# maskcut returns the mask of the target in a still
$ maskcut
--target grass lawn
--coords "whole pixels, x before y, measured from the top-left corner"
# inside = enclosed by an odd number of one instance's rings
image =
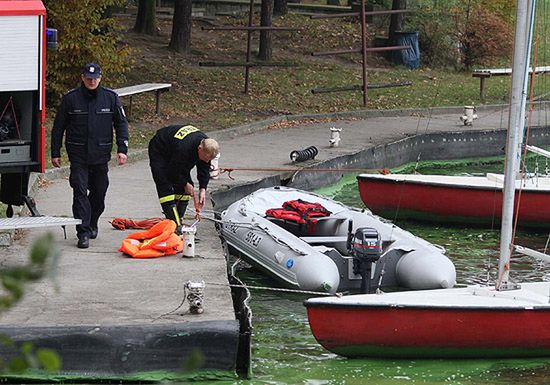
[[[311,20],[308,16],[291,14],[274,20],[274,25],[302,28],[298,31],[273,33],[273,62],[292,63],[293,67],[260,67],[250,69],[249,94],[244,94],[244,70],[239,67],[205,67],[198,64],[205,61],[226,62],[245,61],[246,33],[234,31],[214,31],[202,30],[202,26],[221,25],[246,25],[247,18],[219,17],[214,21],[194,20],[191,53],[183,55],[166,50],[172,26],[169,20],[159,20],[159,35],[152,37],[126,32],[124,42],[133,48],[133,69],[127,74],[126,84],[109,84],[108,74],[104,74],[104,85],[112,88],[148,82],[161,82],[172,83],[172,89],[161,96],[161,116],[154,115],[154,92],[133,96],[131,131],[131,148],[143,148],[156,129],[165,125],[179,123],[193,124],[205,131],[216,130],[284,114],[322,113],[365,109],[361,91],[314,94],[312,89],[362,84],[361,54],[313,56],[310,53],[360,47],[360,24],[349,18]],[[421,67],[415,70],[393,65],[380,55],[370,54],[368,58],[368,79],[369,83],[412,82],[411,86],[368,90],[368,109],[400,109],[405,108],[494,104],[506,102],[511,78],[506,76],[486,79],[485,100],[479,100],[479,79],[471,77],[471,72]],[[134,21],[133,16],[119,16],[120,23],[129,31]],[[55,106],[49,106],[48,125],[52,123]],[[372,29],[369,33],[370,39],[385,32]],[[253,37],[253,50],[257,50],[258,32]]]

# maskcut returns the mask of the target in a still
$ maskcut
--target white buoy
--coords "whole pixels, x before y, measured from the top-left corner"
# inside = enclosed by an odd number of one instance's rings
[[[195,253],[195,241],[196,227],[192,226],[188,227],[184,226],[182,229],[183,251],[183,257],[194,257]]]

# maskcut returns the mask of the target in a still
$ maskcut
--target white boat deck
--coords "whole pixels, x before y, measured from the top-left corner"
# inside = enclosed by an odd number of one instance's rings
[[[500,174],[489,173],[484,176],[471,176],[467,175],[461,176],[435,175],[409,174],[389,174],[385,175],[379,174],[362,174],[358,177],[369,179],[388,180],[394,181],[446,186],[458,186],[466,188],[503,188],[504,175]],[[550,191],[550,177],[533,177],[523,180],[523,186],[521,186],[522,181],[519,178],[516,183],[516,188],[522,188],[528,191]]]
[[[460,288],[382,293],[378,294],[366,294],[337,297],[314,298],[306,301],[310,304],[318,305],[364,307],[399,307],[444,308],[468,308],[475,309],[492,308],[525,309],[544,308],[550,310],[550,282],[537,282],[535,283],[523,283],[520,290],[498,291],[493,287],[471,286]]]

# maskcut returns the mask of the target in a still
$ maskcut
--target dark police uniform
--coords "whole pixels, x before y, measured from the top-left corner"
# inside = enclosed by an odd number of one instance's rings
[[[53,126],[51,140],[51,158],[60,158],[63,137],[65,133],[65,145],[70,163],[70,184],[73,189],[73,203],[72,208],[74,217],[82,220],[82,224],[77,226],[77,235],[80,239],[84,236],[90,237],[92,230],[97,231],[98,221],[105,208],[105,197],[109,182],[108,177],[108,162],[111,158],[111,154],[113,143],[113,126],[116,134],[117,153],[128,153],[128,126],[122,105],[118,96],[114,91],[98,86],[97,90],[89,90],[82,84],[81,87],[72,90],[63,96]]]
[[[198,155],[198,148],[202,140],[208,136],[193,126],[172,125],[159,129],[149,143],[148,150],[151,170],[161,205],[166,218],[174,220],[180,227],[190,197],[185,194],[184,186],[188,183],[194,186],[191,176],[191,171],[196,165],[199,188],[206,189],[210,178],[210,164],[201,160]]]

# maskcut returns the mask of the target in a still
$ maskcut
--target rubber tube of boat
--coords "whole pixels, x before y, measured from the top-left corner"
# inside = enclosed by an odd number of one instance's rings
[[[188,227],[184,226],[182,229],[183,251],[183,257],[194,257],[195,243],[195,239],[196,227],[192,226]]]
[[[318,149],[314,146],[310,146],[302,150],[295,150],[290,153],[290,159],[294,162],[300,162],[311,159],[314,159],[315,157],[318,153]]]

